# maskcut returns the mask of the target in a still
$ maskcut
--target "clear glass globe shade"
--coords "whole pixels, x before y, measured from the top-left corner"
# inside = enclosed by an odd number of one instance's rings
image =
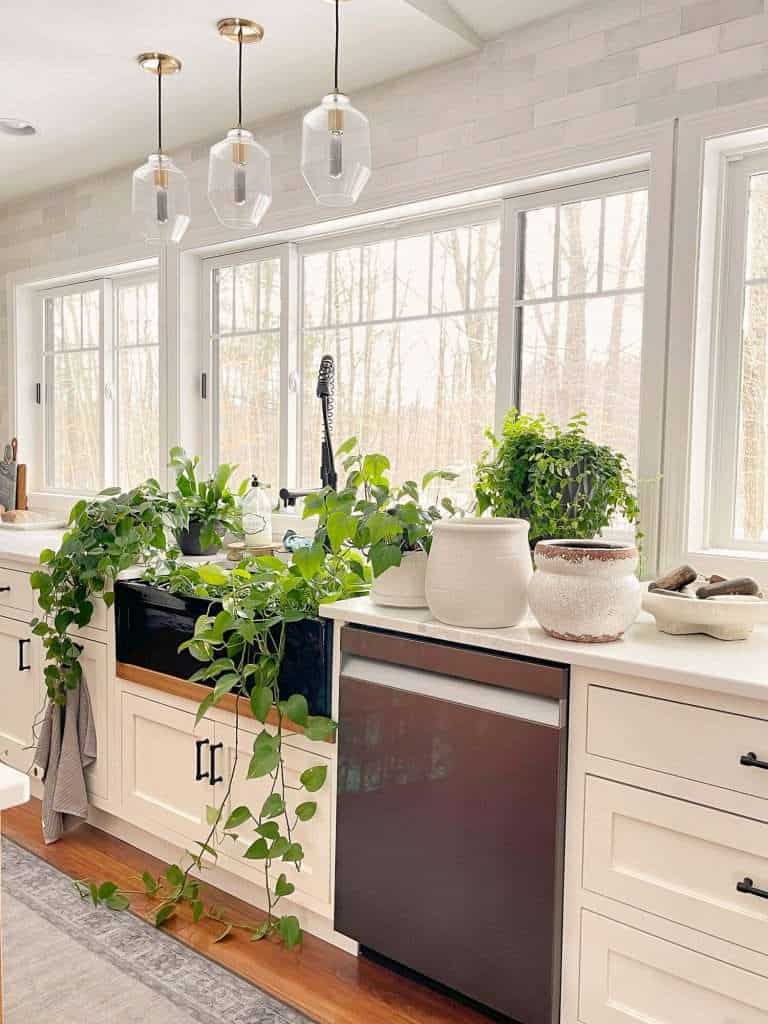
[[[240,128],[230,130],[225,138],[210,149],[208,184],[208,195],[211,206],[221,224],[235,229],[253,227],[260,223],[272,202],[271,161],[269,153],[255,140],[251,132]]]
[[[351,105],[348,97],[340,93],[333,93],[324,97],[321,105],[305,115],[303,122],[301,167],[303,175],[318,204],[330,206],[351,206],[357,202],[371,175],[371,152],[370,129],[368,119]]]
[[[134,171],[132,189],[132,213],[134,221],[148,243],[155,244],[178,244],[189,226],[191,212],[191,199],[188,179],[169,157],[163,154],[151,154],[143,166]]]

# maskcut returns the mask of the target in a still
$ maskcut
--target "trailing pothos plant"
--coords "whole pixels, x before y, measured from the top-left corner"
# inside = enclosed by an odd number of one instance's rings
[[[449,497],[439,498],[439,482],[456,480],[457,474],[443,470],[430,471],[423,476],[420,489],[417,481],[407,480],[400,486],[393,486],[389,480],[390,460],[380,453],[362,454],[356,437],[352,437],[343,443],[337,452],[348,475],[343,489],[337,493],[328,489],[306,496],[304,504],[304,517],[319,516],[318,537],[335,552],[350,548],[364,553],[370,562],[373,577],[378,577],[389,568],[400,565],[404,554],[417,551],[430,552],[433,524],[444,515],[456,515],[457,510]],[[434,485],[435,494],[431,502],[424,499],[421,494]]]
[[[311,796],[326,783],[325,765],[312,766],[301,774],[299,788],[288,785],[283,758],[283,732],[290,722],[312,740],[330,740],[337,726],[328,718],[310,715],[305,697],[294,694],[283,700],[279,691],[279,678],[285,647],[285,630],[290,623],[317,616],[319,605],[364,592],[370,573],[360,552],[346,545],[327,550],[321,539],[294,554],[290,564],[273,557],[247,559],[229,571],[214,563],[191,568],[178,562],[178,549],[167,547],[166,534],[175,527],[178,514],[171,496],[163,493],[155,480],[124,494],[107,491],[94,501],[78,503],[71,512],[69,529],[58,552],[43,551],[43,568],[31,577],[44,615],[33,622],[34,632],[43,638],[47,660],[45,672],[49,696],[60,705],[81,680],[80,647],[68,631],[86,626],[93,615],[93,599],[100,596],[112,604],[110,585],[122,570],[144,561],[146,581],[210,600],[209,612],[196,620],[194,635],[182,645],[202,664],[192,679],[211,687],[198,709],[197,721],[229,694],[244,699],[262,728],[253,743],[246,777],[268,782],[256,806],[229,807],[239,760],[240,699],[235,702],[235,751],[221,803],[208,809],[208,834],[177,863],[169,865],[160,878],[144,871],[141,892],[156,901],[153,920],[158,927],[173,917],[180,905],[188,905],[195,922],[207,917],[222,923],[221,940],[235,928],[247,928],[254,940],[274,935],[291,947],[302,939],[297,917],[275,913],[278,903],[295,891],[287,873],[301,869],[304,849],[296,837],[297,826],[311,820],[318,806]],[[248,840],[244,856],[263,865],[268,906],[266,920],[257,927],[228,920],[218,908],[205,905],[203,888],[193,875],[217,858],[222,843],[241,841],[246,831]],[[81,895],[113,910],[126,909],[133,894],[108,881],[76,883]]]

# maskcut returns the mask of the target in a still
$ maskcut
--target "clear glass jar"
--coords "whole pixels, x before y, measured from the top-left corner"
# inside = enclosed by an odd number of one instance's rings
[[[272,513],[273,501],[268,485],[261,484],[257,477],[253,476],[251,482],[251,486],[242,500],[242,523],[245,534],[245,541],[246,549],[271,545],[272,541]]]

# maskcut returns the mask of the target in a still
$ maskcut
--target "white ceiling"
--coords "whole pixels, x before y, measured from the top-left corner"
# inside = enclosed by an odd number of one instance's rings
[[[265,41],[246,51],[246,121],[251,122],[315,103],[331,86],[333,10],[320,0],[250,0],[242,5],[196,0],[4,0],[0,42],[0,115],[29,119],[39,129],[35,137],[14,138],[0,134],[0,203],[130,162],[140,162],[154,147],[154,79],[138,70],[134,57],[144,50],[161,50],[181,57],[185,69],[166,84],[166,144],[169,149],[225,133],[233,117],[235,98],[235,46],[217,38],[215,24],[218,18],[235,14],[262,22],[265,28]],[[575,5],[579,0],[390,0],[357,0],[342,6],[342,87],[349,92],[472,52],[474,37],[490,38],[519,25]]]

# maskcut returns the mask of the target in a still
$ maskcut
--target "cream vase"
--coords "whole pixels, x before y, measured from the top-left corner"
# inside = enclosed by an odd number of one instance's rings
[[[400,566],[389,567],[379,576],[374,579],[370,593],[371,601],[376,605],[409,608],[427,608],[425,592],[425,579],[428,561],[426,552],[422,551],[404,552]]]
[[[435,618],[447,624],[469,628],[502,628],[517,625],[525,616],[527,609],[527,590],[532,571],[528,537],[529,524],[525,520],[501,518],[459,518],[436,522],[433,527],[433,539],[427,568],[426,591],[428,605]]]
[[[635,574],[638,562],[638,550],[632,545],[588,540],[580,541],[553,540],[538,542],[534,557],[536,569],[528,591],[531,611],[543,629],[555,638],[573,641],[595,643],[618,640],[634,621],[639,613],[641,601],[641,586]]]

